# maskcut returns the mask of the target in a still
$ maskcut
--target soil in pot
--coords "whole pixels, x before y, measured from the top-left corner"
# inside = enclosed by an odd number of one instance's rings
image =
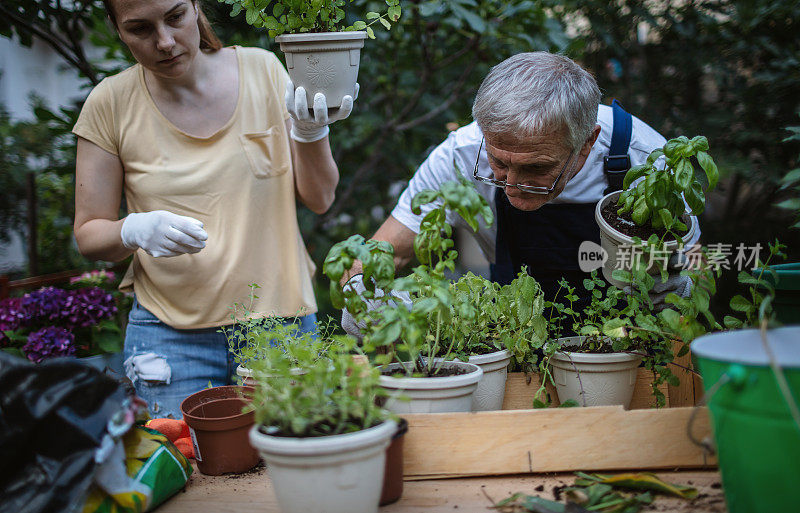
[[[667,235],[667,230],[663,228],[658,229],[654,229],[649,221],[641,226],[637,225],[632,219],[630,212],[627,212],[620,216],[616,213],[619,208],[616,201],[611,201],[602,207],[601,214],[606,221],[614,228],[625,235],[631,237],[638,237],[644,241],[648,239],[650,235],[655,233],[660,239],[666,235],[664,242],[675,240],[674,235]],[[688,216],[684,215],[681,220],[688,228],[690,221]],[[678,233],[682,236],[688,233],[688,229]]]
[[[255,466],[259,460],[258,452],[250,446],[248,435],[250,429],[254,422],[254,412],[241,413],[247,401],[241,394],[254,391],[251,387],[225,386],[202,390],[186,398],[181,404],[181,410],[190,428],[198,469],[202,473],[208,475],[218,475],[230,472],[244,472]]]
[[[383,486],[379,505],[382,506],[393,503],[400,499],[403,489],[403,443],[404,437],[408,429],[408,424],[406,420],[401,418],[398,423],[398,428],[389,445],[386,452],[386,459]]]
[[[437,378],[442,377],[449,377],[467,374],[471,371],[461,368],[441,368],[436,374],[432,376],[426,373],[414,373],[413,377]],[[388,370],[382,370],[380,375],[394,377],[407,377],[407,374],[403,372],[392,371]]]

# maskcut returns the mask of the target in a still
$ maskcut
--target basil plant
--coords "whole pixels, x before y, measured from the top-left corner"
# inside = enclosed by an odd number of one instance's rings
[[[705,195],[715,187],[720,176],[716,164],[707,152],[709,145],[705,136],[699,136],[689,139],[684,135],[670,140],[662,148],[654,150],[648,157],[645,164],[632,167],[625,176],[623,183],[623,190],[618,199],[618,215],[629,213],[634,223],[641,226],[650,223],[655,230],[663,229],[679,238],[680,234],[686,232],[687,226],[681,219],[686,212],[686,205],[690,206],[692,215],[698,215],[703,212],[705,204]],[[694,157],[705,173],[707,184],[705,191],[699,176],[695,174],[692,162]],[[631,187],[639,178],[643,179]]]

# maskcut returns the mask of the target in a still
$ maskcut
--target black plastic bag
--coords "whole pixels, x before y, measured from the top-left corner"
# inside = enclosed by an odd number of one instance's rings
[[[96,369],[70,358],[60,358],[34,364],[0,351],[0,511],[19,513],[71,512],[80,509],[96,469],[95,452],[103,440],[109,420],[119,412],[126,397],[132,392],[118,381]]]

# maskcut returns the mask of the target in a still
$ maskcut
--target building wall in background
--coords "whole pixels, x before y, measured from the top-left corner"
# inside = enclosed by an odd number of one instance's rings
[[[27,48],[10,39],[0,37],[0,103],[15,120],[29,120],[34,117],[30,105],[30,97],[32,93],[44,99],[52,110],[85,96],[89,92],[81,88],[82,81],[74,70],[66,66],[62,58],[48,46],[37,39],[31,48]],[[24,270],[27,264],[25,243],[21,234],[12,238],[11,242],[0,245],[0,274],[4,274]]]
[[[30,108],[30,94],[35,94],[43,98],[52,109],[85,96],[89,92],[81,89],[82,82],[76,71],[66,65],[61,57],[47,45],[35,39],[31,48],[23,47],[15,41],[5,38],[0,38],[0,102],[15,119],[31,119],[33,115]]]

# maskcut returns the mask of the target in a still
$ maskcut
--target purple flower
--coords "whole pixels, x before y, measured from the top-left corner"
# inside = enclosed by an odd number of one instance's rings
[[[26,317],[21,306],[22,298],[7,298],[0,301],[0,348],[8,345],[9,341],[3,332],[16,330],[22,326]]]
[[[113,295],[98,287],[75,289],[66,297],[62,311],[62,323],[71,327],[88,327],[93,326],[105,319],[112,318],[117,312],[116,302]]]
[[[74,355],[76,351],[73,334],[65,328],[50,326],[38,330],[28,335],[28,339],[26,343],[22,348],[28,359],[36,363],[43,361],[45,359],[60,356]]]
[[[57,323],[63,316],[61,311],[70,292],[65,290],[53,287],[45,287],[24,295],[21,302],[21,307],[25,315],[25,324],[34,324]]]
[[[0,331],[10,330],[14,330],[20,327],[26,318],[25,313],[22,308],[22,298],[14,297],[16,298],[7,298],[0,301]]]

